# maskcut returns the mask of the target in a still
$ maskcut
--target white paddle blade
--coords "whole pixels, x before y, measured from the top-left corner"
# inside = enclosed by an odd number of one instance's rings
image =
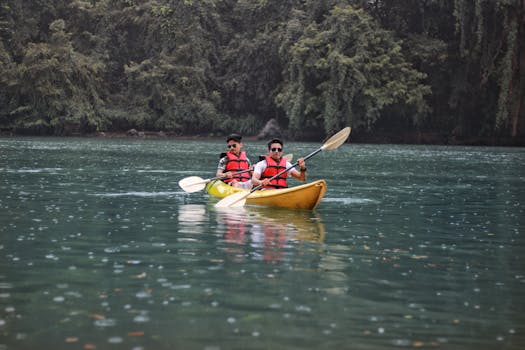
[[[179,186],[186,192],[191,193],[199,191],[205,188],[206,183],[207,181],[197,176],[190,176],[192,177],[187,177],[182,179],[178,182]]]
[[[225,197],[215,204],[215,207],[219,208],[232,207],[240,207],[244,206],[247,197],[249,196],[250,192],[238,192],[233,194],[226,197]]]
[[[287,154],[284,156],[288,162],[292,162],[293,158],[293,154]]]
[[[338,132],[325,142],[321,148],[323,150],[331,150],[335,149],[339,147],[347,140],[349,136],[351,131],[351,127],[346,127]]]

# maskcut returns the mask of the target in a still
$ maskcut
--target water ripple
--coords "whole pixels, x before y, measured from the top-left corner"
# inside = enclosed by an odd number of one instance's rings
[[[101,197],[155,197],[171,197],[185,192],[180,191],[174,192],[162,191],[164,192],[145,192],[129,191],[131,192],[111,193],[99,193],[93,194],[94,196]]]
[[[379,203],[378,201],[370,199],[364,198],[354,198],[350,197],[344,198],[328,197],[323,198],[323,202],[337,203],[341,203],[346,205],[351,204],[364,204],[375,203]]]

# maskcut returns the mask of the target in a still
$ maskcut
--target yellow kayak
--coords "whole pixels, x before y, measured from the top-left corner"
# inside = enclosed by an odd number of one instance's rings
[[[293,187],[282,189],[270,189],[258,190],[252,193],[246,198],[246,202],[253,205],[268,206],[287,208],[313,209],[321,202],[326,190],[326,182],[323,180],[318,180],[313,182]],[[215,197],[222,198],[238,192],[248,192],[248,190],[232,187],[219,180],[209,182],[206,186],[206,192],[210,195]]]

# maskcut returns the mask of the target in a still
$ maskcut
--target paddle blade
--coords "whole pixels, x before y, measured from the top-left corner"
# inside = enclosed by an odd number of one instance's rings
[[[287,154],[284,156],[288,162],[292,162],[293,158],[293,154]]]
[[[191,176],[182,179],[178,182],[179,186],[186,192],[190,193],[199,191],[205,188],[206,183],[207,181],[197,176]]]
[[[323,150],[331,150],[335,149],[339,147],[347,140],[349,136],[351,131],[351,127],[346,127],[334,135],[329,139],[325,142],[321,148]]]
[[[219,208],[234,207],[241,207],[245,205],[246,199],[250,194],[250,192],[237,192],[224,198],[215,204],[215,207]]]

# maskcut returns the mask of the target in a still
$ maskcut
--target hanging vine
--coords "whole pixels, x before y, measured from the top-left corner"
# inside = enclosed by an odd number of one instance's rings
[[[496,91],[493,109],[481,109],[483,103],[476,103],[472,108],[477,106],[479,110],[464,111],[467,116],[466,120],[470,120],[470,126],[475,118],[482,123],[480,130],[485,130],[487,134],[516,135],[512,121],[519,117],[519,109],[513,108],[514,101],[522,101],[523,93],[519,88],[520,80],[518,46],[521,39],[518,34],[519,28],[520,14],[523,16],[523,10],[519,11],[523,6],[519,0],[497,0],[493,1],[479,0],[474,1],[462,0],[454,0],[454,15],[456,19],[456,30],[459,37],[458,46],[460,56],[464,59],[466,86],[470,86],[471,90],[463,97],[471,101],[473,96],[480,97],[484,95],[489,97]],[[471,69],[477,67],[476,71]]]

